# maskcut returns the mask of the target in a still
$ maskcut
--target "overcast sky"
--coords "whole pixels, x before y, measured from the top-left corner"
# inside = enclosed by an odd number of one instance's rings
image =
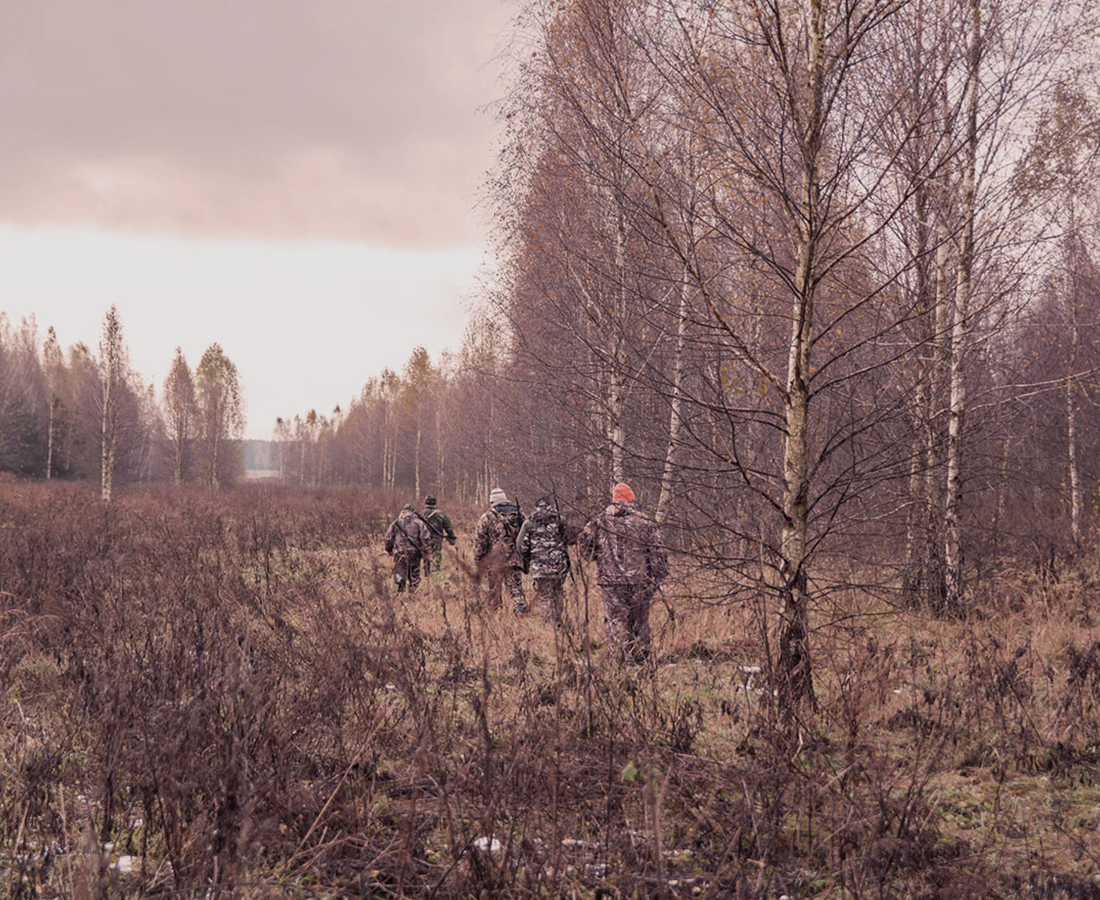
[[[487,107],[505,91],[498,55],[506,40],[511,7],[503,0],[18,0],[0,5],[0,307],[15,322],[33,314],[41,332],[53,325],[64,347],[81,340],[96,349],[103,315],[117,303],[135,369],[160,389],[178,345],[194,369],[207,345],[217,341],[240,369],[248,400],[248,436],[270,438],[275,418],[343,406],[385,365],[399,369],[418,343],[433,354],[459,347],[469,299],[476,290],[489,218],[479,193],[496,151],[498,128]]]

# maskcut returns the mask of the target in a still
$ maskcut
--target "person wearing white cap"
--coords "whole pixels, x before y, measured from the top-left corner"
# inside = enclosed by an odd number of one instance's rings
[[[502,587],[507,586],[514,612],[518,615],[525,613],[527,607],[522,578],[522,559],[516,548],[516,539],[525,519],[517,503],[512,503],[502,489],[494,488],[489,495],[489,508],[480,517],[475,534],[474,557],[480,575],[484,574],[488,579],[487,592],[488,607],[495,609],[502,608]]]

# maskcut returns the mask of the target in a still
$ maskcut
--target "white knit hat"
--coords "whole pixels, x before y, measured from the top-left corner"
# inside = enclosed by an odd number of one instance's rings
[[[489,498],[490,507],[508,503],[508,499],[504,491],[499,488],[494,488],[491,492]]]

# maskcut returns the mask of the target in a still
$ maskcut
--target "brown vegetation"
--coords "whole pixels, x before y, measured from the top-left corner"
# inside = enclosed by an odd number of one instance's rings
[[[777,727],[769,683],[776,611],[765,604],[702,602],[676,577],[666,591],[678,615],[654,607],[658,661],[651,669],[616,669],[604,660],[598,594],[583,576],[568,589],[569,628],[557,633],[539,617],[481,611],[465,560],[475,510],[455,510],[461,538],[442,575],[413,596],[395,596],[379,538],[398,500],[358,490],[311,491],[258,487],[217,494],[163,490],[123,494],[104,507],[89,486],[6,483],[0,499],[0,882],[8,897],[477,897],[1093,897],[1097,863],[1100,653],[1090,604],[1096,588],[1092,565],[1008,578],[964,620],[934,620],[854,591],[814,610],[817,713],[795,736]]]

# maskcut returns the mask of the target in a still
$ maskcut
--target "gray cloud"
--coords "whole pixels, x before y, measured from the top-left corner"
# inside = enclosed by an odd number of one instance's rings
[[[477,111],[501,91],[493,58],[507,22],[505,0],[131,0],[38,0],[0,6],[0,222],[22,225],[74,224],[134,231],[224,236],[333,238],[429,247],[470,241],[477,229],[472,207],[485,170],[491,165],[496,129],[491,116]]]

